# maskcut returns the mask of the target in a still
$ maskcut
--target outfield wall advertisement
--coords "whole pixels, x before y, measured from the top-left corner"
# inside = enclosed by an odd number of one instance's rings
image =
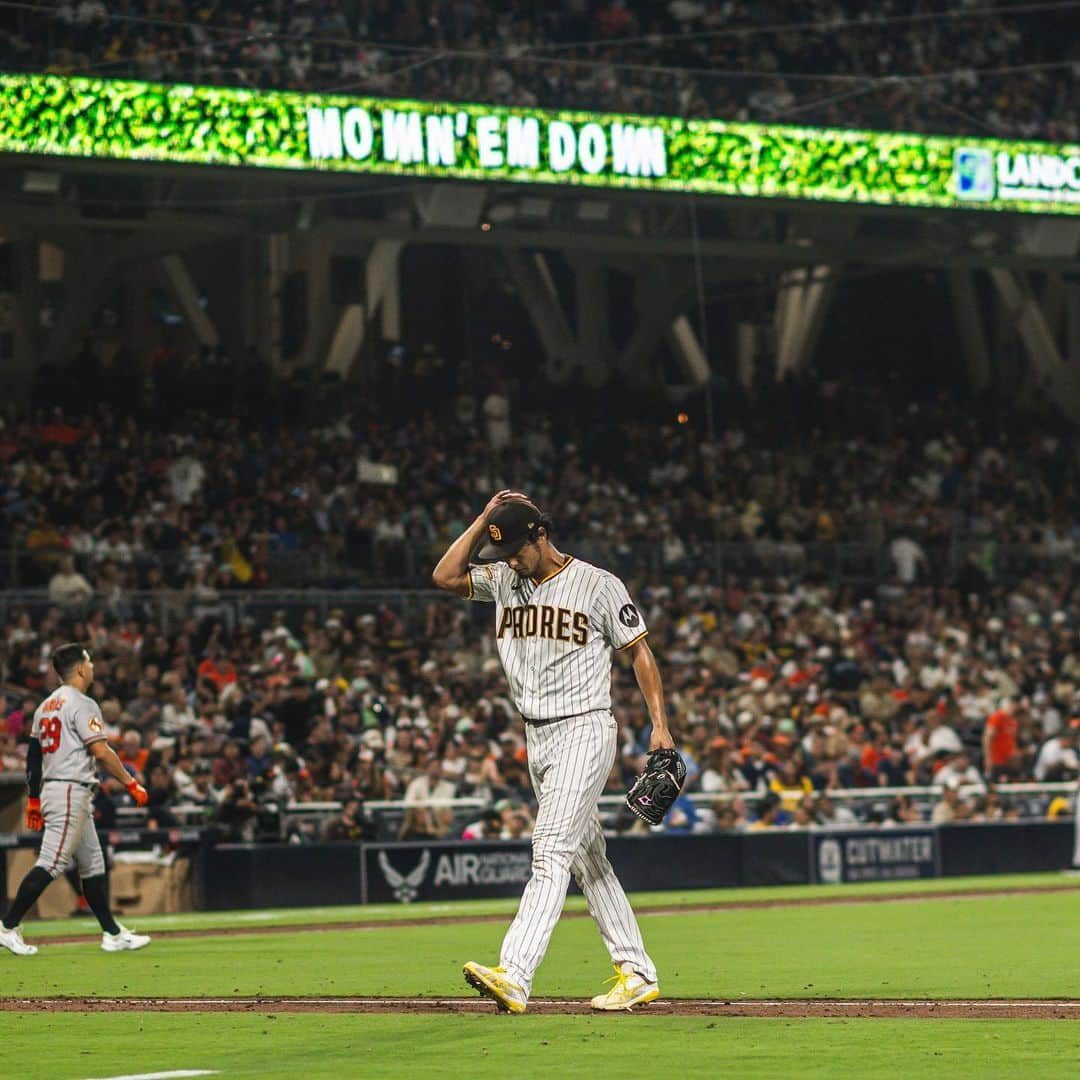
[[[961,208],[1048,214],[1080,214],[1080,146],[608,114],[135,82],[45,75],[0,74],[0,152],[223,166],[564,185],[922,207]]]
[[[872,881],[890,881],[942,876],[937,830],[932,828],[872,828],[859,830],[810,832],[811,854],[811,881],[824,884]]]

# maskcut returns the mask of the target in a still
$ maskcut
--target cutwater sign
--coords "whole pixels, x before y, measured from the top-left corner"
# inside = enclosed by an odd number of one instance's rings
[[[872,830],[811,832],[811,870],[814,881],[825,884],[866,881],[890,881],[940,876],[938,836],[935,829],[877,829]]]
[[[365,902],[388,902],[409,903],[420,900],[460,899],[519,895],[531,872],[531,850],[527,843],[470,843],[418,844],[413,843],[364,845]]]

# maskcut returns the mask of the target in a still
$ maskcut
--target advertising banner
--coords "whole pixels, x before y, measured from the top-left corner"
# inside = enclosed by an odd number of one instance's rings
[[[829,884],[871,881],[893,881],[940,876],[940,855],[937,829],[931,828],[905,828],[889,829],[874,828],[848,831],[825,830],[809,832],[812,880],[817,883]]]
[[[381,903],[447,900],[518,896],[531,875],[531,849],[529,843],[479,842],[365,844],[363,849],[365,902]]]
[[[691,119],[169,84],[38,74],[0,74],[0,152],[120,160],[557,185],[902,206],[978,209],[1047,214],[1080,214],[1080,146],[999,140],[729,122],[718,119]]]

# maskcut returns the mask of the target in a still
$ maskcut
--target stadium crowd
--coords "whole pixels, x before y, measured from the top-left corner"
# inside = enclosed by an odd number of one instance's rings
[[[816,582],[719,580],[704,566],[692,575],[629,582],[647,620],[662,669],[672,722],[689,769],[688,791],[716,796],[704,806],[682,798],[666,822],[670,831],[844,822],[850,813],[829,796],[836,789],[937,785],[943,791],[933,819],[1015,817],[993,786],[1003,781],[1076,779],[1080,710],[1080,594],[1071,575],[1027,579],[982,593],[892,582],[861,596]],[[371,827],[363,804],[402,797],[411,805],[401,824],[402,837],[446,836],[453,818],[427,802],[454,796],[478,798],[501,818],[477,818],[470,834],[527,835],[532,821],[522,722],[511,705],[493,645],[489,608],[417,595],[398,608],[273,615],[264,626],[243,618],[230,630],[218,613],[189,613],[170,634],[138,611],[119,619],[93,603],[85,615],[9,609],[1,640],[0,770],[20,770],[33,708],[50,687],[49,651],[64,639],[86,641],[96,659],[96,695],[121,758],[150,791],[149,821],[171,826],[176,805],[203,807],[202,818],[238,838],[264,834],[274,806],[307,801],[339,801],[345,809],[324,827],[331,837],[358,837]],[[618,795],[641,764],[649,736],[647,714],[630,672],[617,666],[613,694],[622,747],[607,790]],[[900,822],[918,815],[910,799],[897,798],[883,817]],[[106,780],[101,811],[107,817],[128,797]],[[1050,811],[1068,812],[1064,799]]]
[[[891,0],[868,8],[849,0],[765,0],[752,4],[745,0],[564,0],[560,3],[453,0],[310,0],[306,2],[214,0],[134,0],[108,6],[100,0],[60,0],[52,4],[14,4],[0,10],[0,61],[6,69],[292,89],[725,118],[1076,141],[1080,133],[1075,44],[1067,5],[901,3]]]
[[[388,400],[431,405],[406,416],[360,410],[327,422],[263,414],[265,422],[242,421],[205,408],[125,414],[103,405],[87,416],[49,408],[37,414],[0,413],[0,560],[0,583],[47,588],[54,603],[75,614],[96,606],[120,621],[133,615],[135,589],[169,590],[173,605],[196,614],[213,612],[222,589],[309,584],[319,564],[340,569],[338,582],[425,584],[429,569],[490,490],[515,486],[551,506],[563,535],[622,574],[686,574],[717,558],[715,545],[733,545],[796,573],[807,573],[813,551],[853,543],[887,555],[881,572],[907,585],[920,581],[941,584],[957,573],[966,591],[983,590],[1001,576],[1001,557],[1013,544],[1047,565],[1073,564],[1080,553],[1077,492],[1080,464],[1075,442],[1053,418],[940,397],[920,400],[898,389],[869,402],[856,386],[823,382],[776,387],[750,402],[725,394],[714,437],[664,411],[645,415],[607,389],[602,414],[586,393],[540,413],[530,394],[503,388],[433,395],[412,375]]]

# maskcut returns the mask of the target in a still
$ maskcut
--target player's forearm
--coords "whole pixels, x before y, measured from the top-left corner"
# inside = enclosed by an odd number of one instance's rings
[[[126,787],[132,782],[132,778],[115,753],[102,739],[92,744],[92,751],[99,765],[103,767],[108,774]]]
[[[652,726],[652,742],[656,741],[658,737],[670,741],[670,733],[663,696],[662,682],[658,666],[650,650],[642,649],[634,658],[634,673],[648,709]]]
[[[482,534],[484,526],[484,516],[479,516],[473,522],[448,548],[433,571],[432,578],[435,585],[441,588],[450,588],[468,572],[470,556]]]

